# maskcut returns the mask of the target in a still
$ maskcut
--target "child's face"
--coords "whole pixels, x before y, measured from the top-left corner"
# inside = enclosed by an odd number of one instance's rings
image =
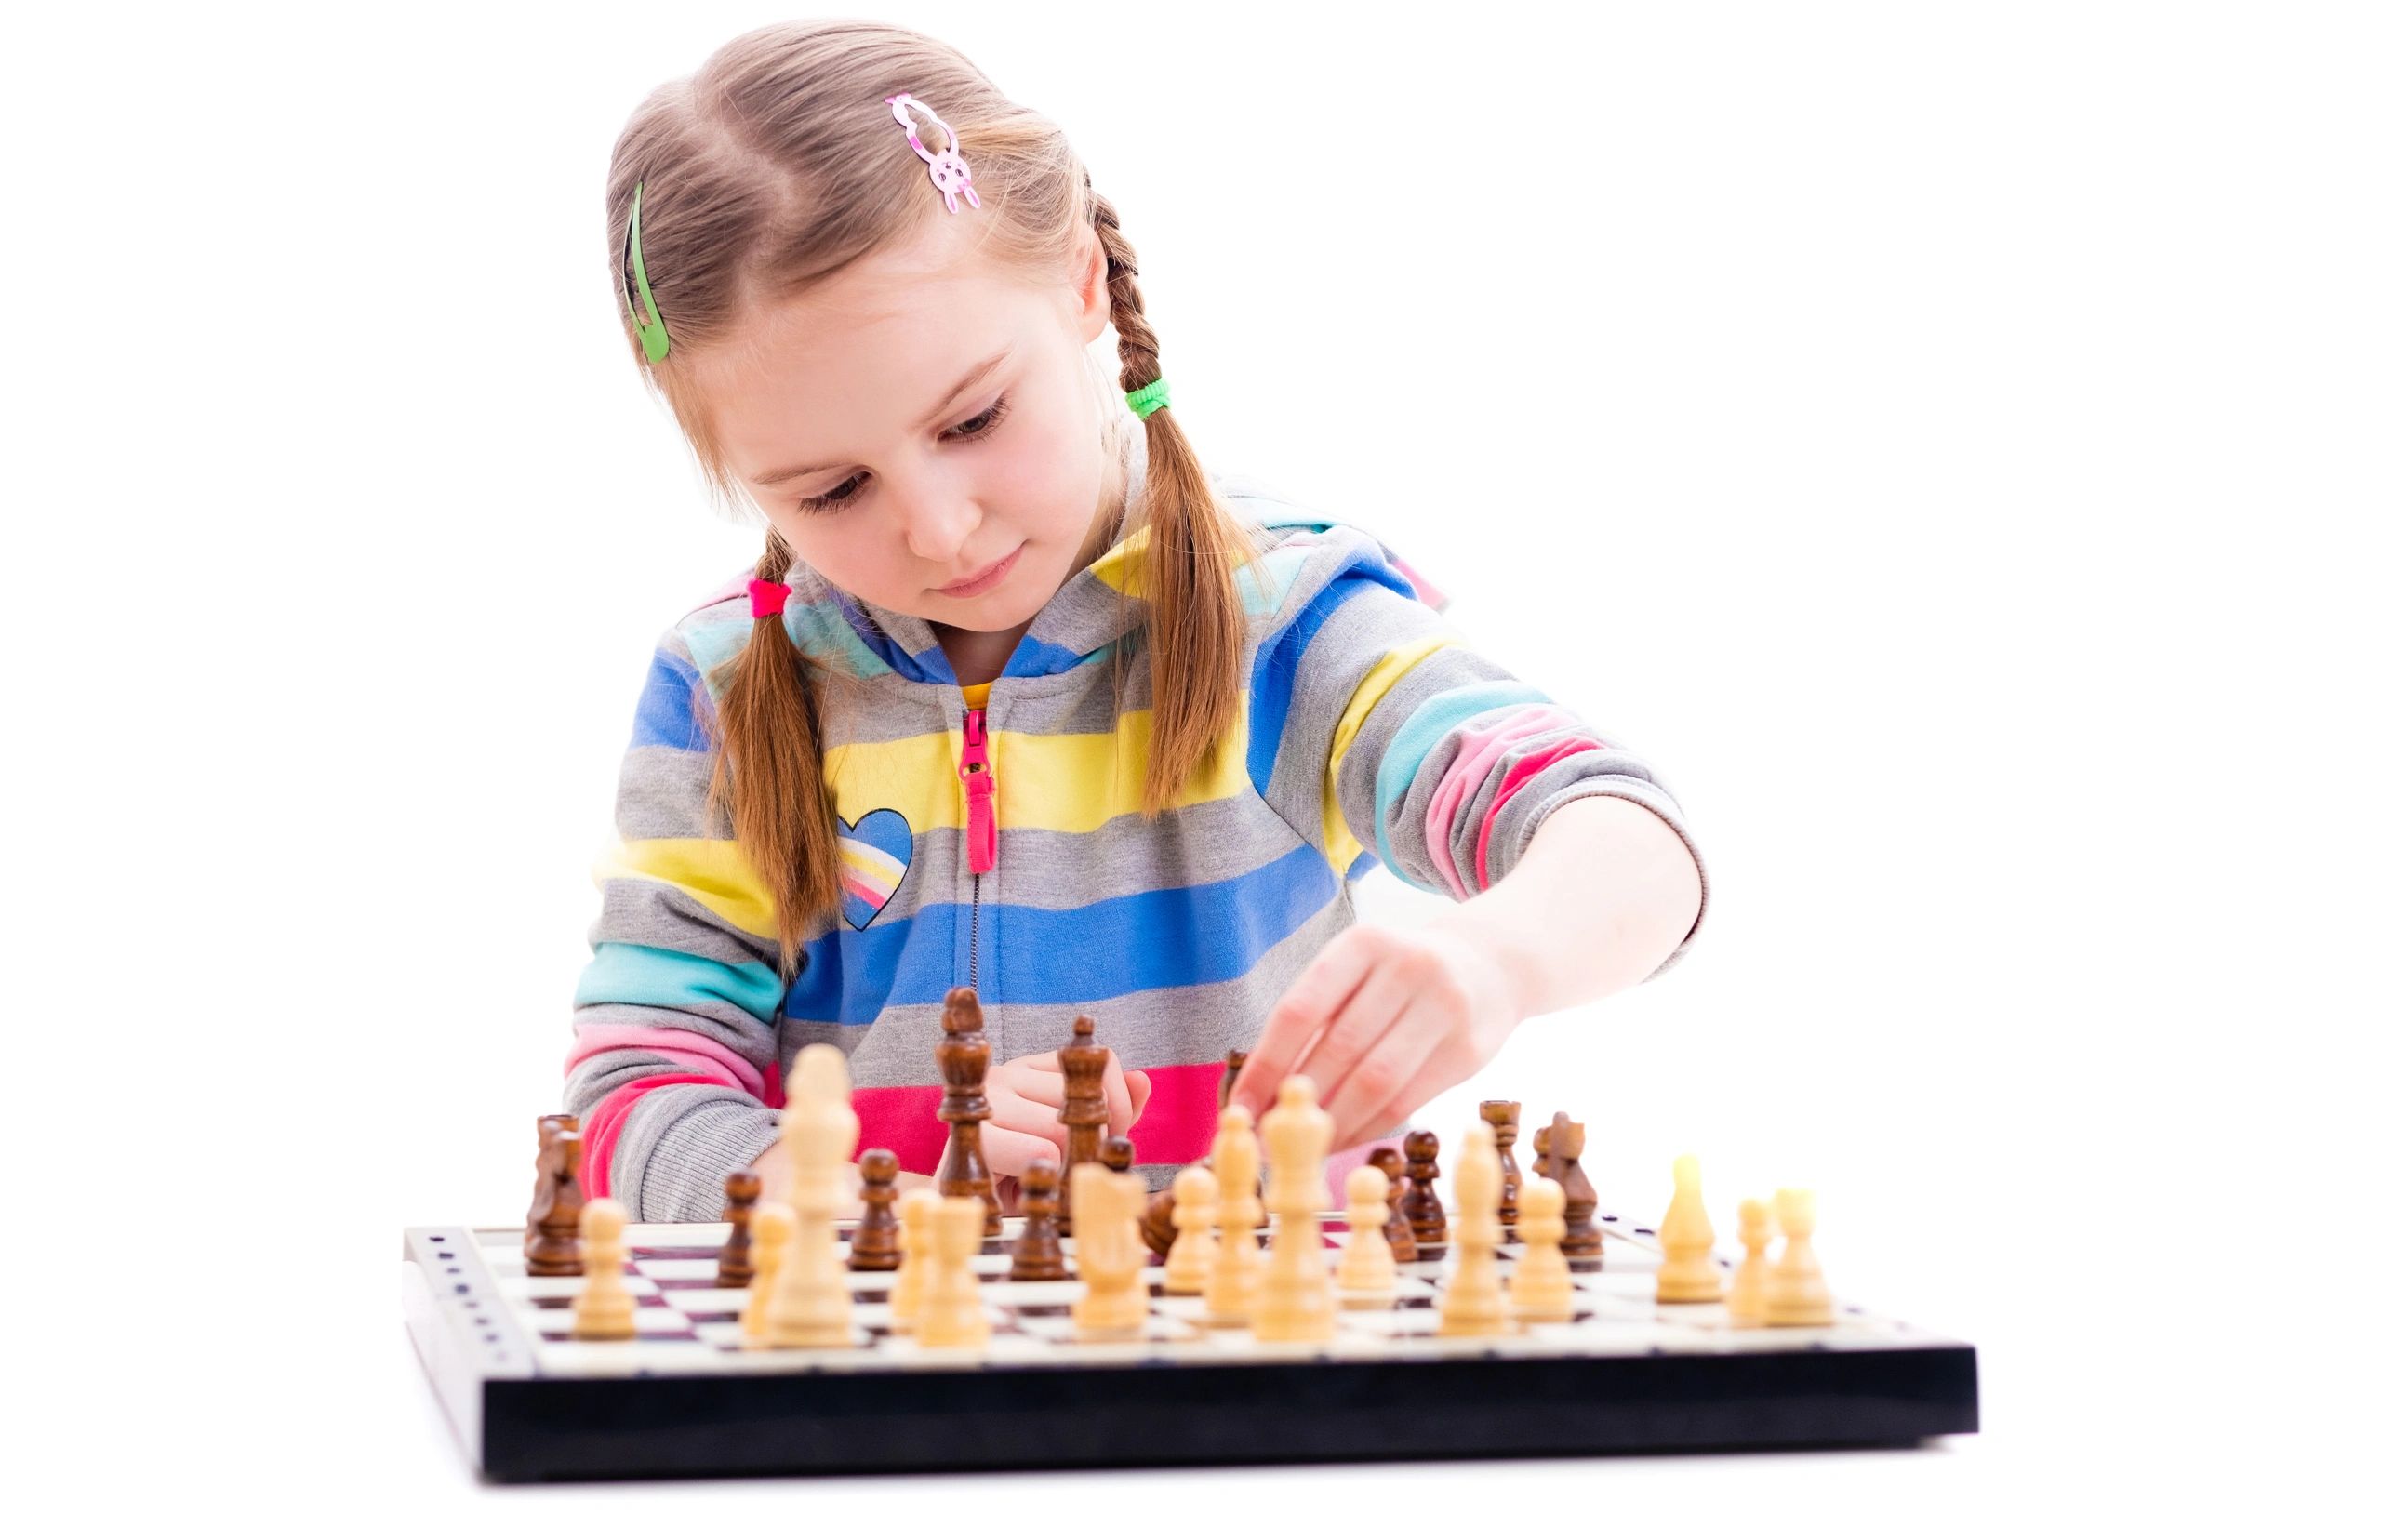
[[[732,346],[706,360],[698,387],[712,405],[723,457],[788,546],[830,582],[872,604],[971,632],[1022,629],[1062,584],[1094,558],[1095,517],[1115,477],[1100,445],[1107,407],[1095,391],[1084,351],[1109,319],[1103,265],[1088,225],[1078,243],[1074,286],[1026,287],[970,251],[978,228],[973,218],[937,219],[915,246],[859,262],[822,288],[750,317]],[[1004,562],[1009,564],[990,586],[961,595],[945,590]],[[946,395],[980,364],[1004,352],[1006,358],[945,403]]]

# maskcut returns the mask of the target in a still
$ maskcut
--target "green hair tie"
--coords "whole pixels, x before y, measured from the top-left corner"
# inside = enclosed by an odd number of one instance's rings
[[[1162,377],[1143,387],[1127,393],[1125,400],[1139,418],[1146,420],[1152,413],[1170,405],[1170,390],[1166,380]]]
[[[656,364],[668,355],[669,337],[655,303],[642,256],[641,234],[641,203],[643,185],[640,180],[632,197],[627,237],[627,267],[632,269],[650,323],[639,318],[634,299],[628,295],[624,277],[623,296],[628,301],[629,313],[648,361]]]

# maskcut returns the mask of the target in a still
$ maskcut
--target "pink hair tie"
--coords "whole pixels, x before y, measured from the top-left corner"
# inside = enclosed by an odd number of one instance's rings
[[[752,616],[756,618],[781,615],[791,591],[790,586],[762,579],[755,577],[746,585],[751,598]]]

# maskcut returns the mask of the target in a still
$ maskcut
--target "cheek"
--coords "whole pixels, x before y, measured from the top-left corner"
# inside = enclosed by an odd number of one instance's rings
[[[1005,437],[996,453],[986,456],[978,490],[988,510],[1016,522],[1020,535],[1061,535],[1084,522],[1097,497],[1098,478],[1096,458],[1087,457],[1080,434],[1055,413],[1044,412],[1035,424],[1018,423],[1018,432]]]

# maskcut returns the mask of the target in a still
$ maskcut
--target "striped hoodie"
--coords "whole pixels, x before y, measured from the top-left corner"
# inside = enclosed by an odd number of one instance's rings
[[[832,1042],[849,1058],[862,1148],[889,1148],[906,1171],[932,1173],[946,1140],[934,1053],[945,991],[963,983],[978,989],[995,1064],[1062,1047],[1078,1013],[1095,1017],[1098,1040],[1151,1079],[1148,1104],[1133,1133],[1141,1174],[1159,1187],[1211,1146],[1225,1053],[1252,1047],[1271,1007],[1326,941],[1354,921],[1347,884],[1378,864],[1413,885],[1461,900],[1502,879],[1550,811],[1582,795],[1621,795],[1684,830],[1673,800],[1643,762],[1475,651],[1442,617],[1445,600],[1367,533],[1275,498],[1255,482],[1219,476],[1213,485],[1261,551],[1236,575],[1251,626],[1240,668],[1241,720],[1211,770],[1151,821],[1137,812],[1151,714],[1147,653],[1120,679],[1114,644],[1138,622],[1143,530],[1124,538],[1059,588],[975,709],[924,620],[866,605],[796,563],[783,620],[806,659],[830,673],[823,766],[841,827],[842,906],[781,980],[772,907],[732,840],[705,837],[704,806],[715,750],[693,701],[753,626],[741,574],[661,635],[637,703],[616,801],[617,843],[594,869],[603,901],[576,994],[565,1100],[584,1129],[584,1184],[647,1222],[717,1219],[724,1175],[775,1142],[782,1065],[807,1042]],[[1137,524],[1147,448],[1140,431],[1127,431],[1126,520]]]

